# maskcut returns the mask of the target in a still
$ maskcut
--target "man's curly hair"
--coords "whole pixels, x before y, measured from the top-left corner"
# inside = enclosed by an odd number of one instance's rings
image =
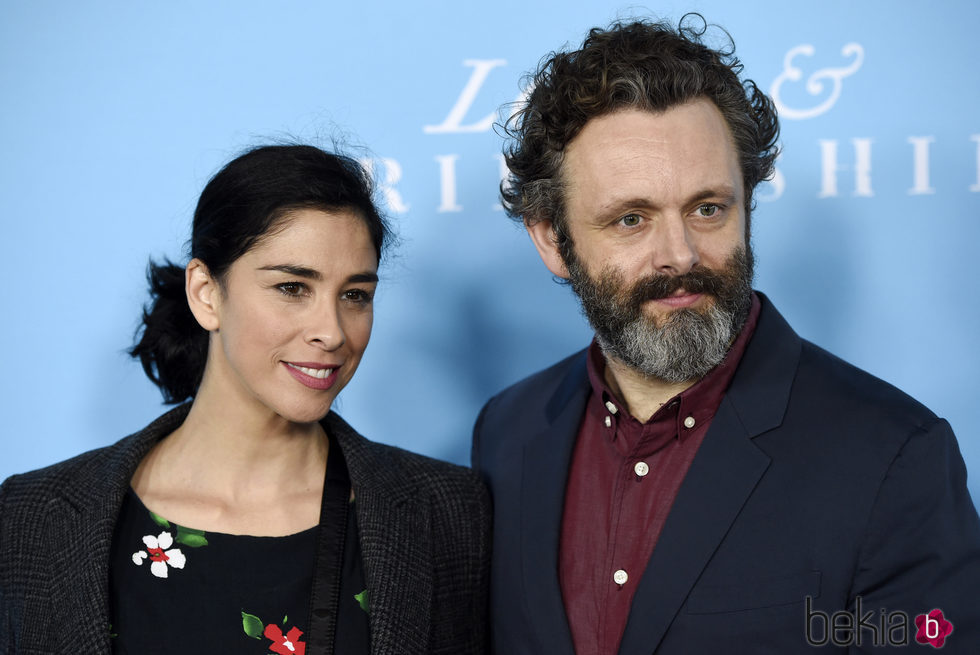
[[[733,137],[743,178],[747,227],[753,203],[751,194],[759,182],[771,178],[777,153],[778,121],[772,101],[750,80],[740,81],[742,65],[734,55],[734,45],[727,33],[728,47],[716,51],[702,42],[709,26],[700,14],[686,14],[675,29],[665,22],[615,22],[607,28],[593,28],[578,51],[551,53],[528,80],[533,87],[526,103],[502,126],[506,136],[512,139],[503,151],[510,174],[501,185],[502,204],[511,218],[531,224],[544,219],[553,222],[560,245],[568,239],[564,210],[564,191],[561,172],[564,150],[590,119],[621,109],[632,108],[658,112],[698,98],[708,98],[719,108]]]

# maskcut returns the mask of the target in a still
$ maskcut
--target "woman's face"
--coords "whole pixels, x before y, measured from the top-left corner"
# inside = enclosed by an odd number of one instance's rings
[[[250,407],[270,418],[270,412],[293,422],[306,423],[325,417],[335,397],[353,377],[369,340],[373,317],[373,298],[377,284],[377,258],[367,228],[359,217],[349,210],[330,211],[303,209],[294,211],[230,267],[223,281],[212,293],[217,329],[212,329],[205,383],[219,389],[229,406],[246,410]]]

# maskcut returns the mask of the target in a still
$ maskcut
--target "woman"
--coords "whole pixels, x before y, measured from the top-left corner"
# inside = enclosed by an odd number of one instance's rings
[[[480,482],[466,469],[367,441],[329,409],[333,400],[353,376],[370,337],[378,264],[390,233],[372,202],[369,181],[356,162],[307,146],[273,146],[254,149],[226,165],[204,188],[194,218],[188,266],[150,265],[152,302],[144,312],[143,332],[132,352],[170,403],[186,402],[120,442],[39,471],[11,477],[0,488],[0,653],[305,653],[475,653],[484,652],[489,539],[488,498]]]

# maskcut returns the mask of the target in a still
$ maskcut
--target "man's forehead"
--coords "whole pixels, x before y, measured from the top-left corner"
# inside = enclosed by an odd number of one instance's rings
[[[685,140],[700,139],[715,142],[722,139],[727,141],[734,147],[731,131],[722,113],[709,98],[699,97],[661,110],[655,110],[639,107],[623,107],[590,118],[565,145],[565,154],[593,148],[612,139],[625,139],[636,138],[648,141],[653,145],[677,140],[679,136]]]
[[[562,175],[570,197],[584,194],[597,206],[615,206],[635,200],[649,199],[651,195],[666,198],[679,194],[686,200],[702,196],[726,194],[740,197],[743,192],[741,174],[733,141],[722,116],[710,101],[704,100],[677,106],[662,112],[632,109],[602,115],[589,121],[566,149]]]

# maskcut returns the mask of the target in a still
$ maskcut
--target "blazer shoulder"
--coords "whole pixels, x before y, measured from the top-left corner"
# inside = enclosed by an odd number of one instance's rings
[[[46,528],[53,519],[60,525],[64,518],[73,514],[85,514],[98,513],[108,502],[108,489],[126,484],[128,479],[113,471],[107,461],[116,458],[119,448],[126,448],[127,444],[121,443],[93,450],[38,470],[12,476],[0,486],[0,562],[0,604],[4,603],[4,587],[9,591],[13,602],[21,602],[30,583],[25,581],[35,577],[48,560],[51,548],[60,548],[60,544],[51,542],[51,532]]]
[[[53,498],[61,498],[79,507],[85,506],[96,495],[108,485],[128,483],[129,477],[139,462],[156,441],[165,436],[181,423],[189,407],[185,405],[169,411],[138,432],[129,435],[110,445],[91,450],[43,468],[9,477],[2,485],[5,522],[10,511],[21,506],[29,512]]]
[[[587,349],[583,349],[544,369],[530,375],[500,391],[488,400],[481,412],[481,416],[491,412],[503,412],[509,415],[529,409],[544,410],[546,402],[565,386],[571,383],[573,387],[580,383],[588,384],[586,361]]]
[[[938,419],[937,415],[923,404],[902,390],[808,341],[803,340],[799,370],[795,386],[815,397],[823,397],[834,402],[836,415],[856,418],[873,417],[877,420],[886,419],[893,423],[919,427],[934,424]]]
[[[74,487],[103,479],[106,472],[106,463],[119,448],[125,448],[127,440],[133,440],[131,436],[113,445],[94,449],[57,463],[35,470],[10,476],[2,485],[5,510],[23,505],[34,508],[53,497],[64,497]]]
[[[477,498],[483,495],[484,486],[478,475],[470,469],[459,465],[405,450],[395,446],[373,443],[378,452],[378,460],[395,475],[399,476],[404,483],[418,491],[423,491],[440,496],[449,494]]]
[[[436,502],[451,497],[481,504],[488,503],[484,484],[477,474],[469,468],[406,450],[396,446],[373,442],[358,433],[336,414],[331,412],[325,420],[327,429],[336,436],[343,451],[356,492],[358,486],[384,489],[387,496],[392,497],[417,498],[419,494],[435,496]]]
[[[578,367],[585,371],[585,365],[587,349],[582,349],[570,355],[550,366],[529,375],[498,392],[491,400],[511,396],[522,396],[532,391],[536,395],[540,394],[542,389],[556,386]]]

